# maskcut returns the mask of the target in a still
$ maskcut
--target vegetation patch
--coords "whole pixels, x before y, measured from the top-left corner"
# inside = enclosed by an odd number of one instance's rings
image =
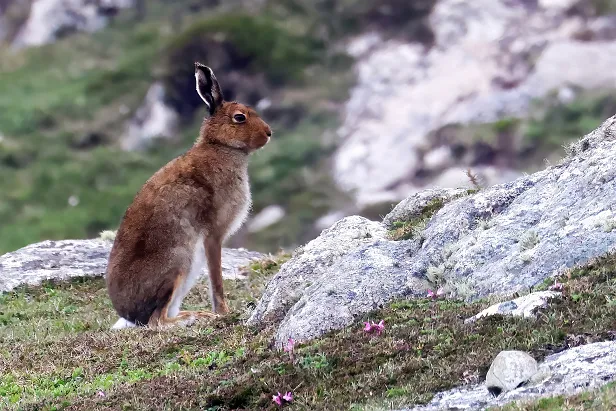
[[[573,396],[558,396],[545,398],[530,402],[518,402],[501,407],[491,407],[489,411],[553,411],[559,410],[576,411],[582,411],[586,410],[591,411],[609,411],[616,408],[616,383],[612,382],[599,389],[583,393]]]
[[[101,279],[83,279],[62,283],[51,283],[2,295],[2,322],[0,326],[0,369],[9,370],[0,376],[0,396],[6,409],[34,410],[179,409],[276,409],[271,396],[289,391],[293,393],[292,408],[319,410],[406,406],[428,402],[436,392],[483,379],[492,359],[503,349],[526,350],[537,359],[576,345],[613,338],[616,314],[616,257],[611,255],[597,260],[585,267],[572,270],[558,280],[564,283],[564,297],[539,312],[536,320],[494,316],[464,325],[464,320],[488,306],[488,302],[465,303],[448,299],[396,301],[385,308],[365,315],[354,325],[305,344],[295,343],[291,352],[271,345],[273,329],[268,326],[259,334],[241,324],[266,282],[288,256],[281,256],[251,265],[247,282],[225,282],[234,314],[220,320],[162,332],[138,329],[109,332],[108,327],[116,320]],[[188,306],[204,305],[199,296],[206,294],[205,285],[200,283],[188,299]],[[382,320],[385,327],[380,334],[364,332],[363,320],[378,323]]]
[[[430,201],[421,211],[417,216],[412,218],[407,221],[397,221],[393,223],[394,229],[389,231],[389,238],[396,241],[402,240],[406,240],[420,236],[432,216],[444,206],[445,202],[441,198],[437,198]]]

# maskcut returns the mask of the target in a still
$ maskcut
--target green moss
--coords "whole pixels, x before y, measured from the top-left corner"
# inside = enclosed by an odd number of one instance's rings
[[[421,235],[431,217],[445,205],[443,199],[437,198],[430,201],[421,211],[418,215],[406,221],[397,221],[393,223],[395,229],[389,230],[389,238],[396,241],[403,240],[407,240]]]

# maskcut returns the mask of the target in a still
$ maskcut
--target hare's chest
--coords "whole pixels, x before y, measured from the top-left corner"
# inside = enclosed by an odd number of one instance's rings
[[[231,192],[225,207],[223,220],[225,220],[226,230],[225,237],[228,237],[238,231],[248,216],[252,203],[248,178],[247,174],[239,181],[235,187],[231,188]]]

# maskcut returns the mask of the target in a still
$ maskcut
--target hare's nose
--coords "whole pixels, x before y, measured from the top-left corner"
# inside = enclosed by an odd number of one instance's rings
[[[272,135],[272,131],[270,127],[268,126],[266,129],[266,133],[268,137],[271,137]]]

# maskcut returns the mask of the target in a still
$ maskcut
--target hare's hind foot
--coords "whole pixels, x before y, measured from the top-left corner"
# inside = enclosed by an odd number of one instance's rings
[[[111,327],[111,330],[117,330],[127,328],[133,328],[137,325],[123,318],[119,318],[117,322]]]
[[[219,315],[206,311],[180,311],[175,317],[169,317],[166,315],[162,315],[157,318],[154,315],[150,320],[149,327],[163,329],[176,326],[182,326],[184,327],[191,326],[200,319],[207,319],[212,320],[220,317]]]

